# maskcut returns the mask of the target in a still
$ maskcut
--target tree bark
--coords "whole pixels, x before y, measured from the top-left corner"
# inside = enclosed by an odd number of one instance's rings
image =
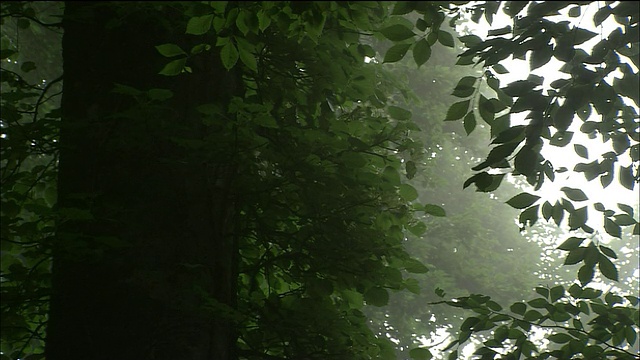
[[[63,47],[64,75],[59,173],[59,203],[61,217],[54,245],[51,307],[46,348],[46,359],[234,359],[236,337],[231,314],[236,302],[237,230],[235,226],[237,191],[233,186],[236,173],[232,147],[226,147],[213,155],[184,146],[184,140],[203,140],[212,130],[204,125],[194,107],[206,103],[226,104],[235,90],[236,76],[222,68],[215,51],[202,56],[193,73],[166,78],[156,73],[171,59],[161,58],[154,46],[165,43],[178,43],[188,50],[191,45],[184,34],[186,18],[173,4],[67,2],[65,11]],[[173,98],[158,103],[146,97],[146,90],[171,89]],[[138,99],[113,91],[117,83],[141,90]],[[217,136],[232,138],[230,133]]]

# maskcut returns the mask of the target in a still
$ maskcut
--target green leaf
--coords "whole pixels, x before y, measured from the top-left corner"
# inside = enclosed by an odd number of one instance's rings
[[[411,118],[412,114],[411,112],[403,108],[395,106],[389,106],[388,109],[389,116],[394,119],[399,120],[408,120]]]
[[[637,223],[635,219],[631,216],[627,214],[619,214],[614,216],[614,222],[619,225],[621,226],[625,226],[634,225]]]
[[[211,28],[212,22],[215,15],[212,14],[201,16],[193,17],[188,21],[186,30],[186,34],[198,35],[202,35],[208,32]]]
[[[606,232],[610,235],[619,238],[621,238],[621,229],[620,225],[616,224],[614,221],[607,217],[605,217],[604,220],[604,227]]]
[[[495,73],[501,74],[505,74],[510,72],[501,64],[496,64],[492,66],[492,69],[497,72]]]
[[[575,230],[583,226],[586,222],[588,217],[587,208],[588,207],[584,207],[580,208],[570,212],[569,221],[569,226],[571,230]]]
[[[617,259],[617,255],[615,252],[615,251],[608,247],[601,245],[600,244],[599,248],[602,253],[607,256],[614,259]]]
[[[416,35],[412,30],[404,25],[399,24],[395,24],[380,30],[383,36],[392,41],[397,42],[405,40],[411,38]]]
[[[535,206],[530,207],[525,210],[520,214],[519,219],[519,223],[523,225],[524,226],[532,226],[536,223],[538,219],[538,215],[539,205],[535,205]]]
[[[417,168],[414,161],[407,161],[405,165],[407,179],[411,179],[414,178],[417,171]]]
[[[565,288],[561,285],[557,285],[559,286],[552,287],[550,290],[550,298],[551,302],[554,302],[558,300],[563,297],[565,293]]]
[[[563,132],[567,130],[572,123],[575,111],[571,106],[564,104],[558,108],[553,119],[553,123],[557,130]]]
[[[577,154],[581,157],[585,159],[588,159],[588,151],[586,147],[582,145],[578,144],[574,144],[574,149],[576,153]]]
[[[602,256],[599,261],[598,263],[598,267],[601,273],[607,278],[611,280],[618,281],[618,277],[619,277],[617,268],[616,267],[611,260],[610,260],[606,257]]]
[[[433,356],[429,350],[425,348],[417,348],[410,350],[409,355],[412,359],[421,360],[428,360],[432,359]]]
[[[510,309],[513,313],[517,314],[522,315],[526,312],[526,308],[527,308],[526,304],[521,302],[519,302],[511,305]]]
[[[410,48],[411,44],[396,44],[387,50],[384,57],[383,63],[391,63],[396,62],[402,59],[405,55],[409,48]]]
[[[399,187],[399,193],[402,198],[406,201],[412,201],[418,198],[418,193],[416,189],[412,186],[408,184],[401,184]]]
[[[165,65],[163,69],[159,72],[160,75],[171,76],[175,76],[180,74],[183,70],[185,66],[187,58],[182,58],[180,59],[174,60]]]
[[[572,340],[574,338],[573,337],[567,334],[563,333],[556,333],[558,334],[553,334],[548,337],[548,340],[555,343],[566,343]]]
[[[409,260],[405,260],[403,265],[405,270],[410,273],[427,273],[429,270],[425,265],[418,260],[414,259],[407,259]]]
[[[173,93],[171,90],[165,89],[151,89],[146,93],[148,93],[148,97],[153,100],[163,101],[173,97]]]
[[[414,224],[407,226],[407,228],[413,235],[417,236],[421,236],[426,232],[427,228],[425,224],[421,221],[419,221]]]
[[[454,48],[455,44],[454,38],[451,33],[448,32],[443,30],[438,30],[438,41],[443,45],[447,47]]]
[[[565,257],[564,265],[572,265],[576,264],[584,259],[586,251],[585,252],[586,248],[582,247],[580,247],[570,251],[566,258]]]
[[[526,208],[530,206],[537,201],[541,197],[536,195],[530,194],[526,192],[522,192],[505,202],[516,209],[522,209]]]
[[[435,216],[440,217],[444,217],[447,215],[446,214],[445,210],[441,207],[437,205],[431,204],[426,204],[424,208],[425,213]]]
[[[187,55],[185,51],[181,49],[178,45],[170,43],[165,44],[159,45],[155,47],[160,54],[165,57],[172,57],[182,55]]]
[[[594,272],[594,267],[589,265],[584,264],[579,270],[578,273],[578,279],[582,285],[583,286],[584,286],[593,280]]]
[[[523,319],[526,321],[530,322],[535,321],[543,317],[543,316],[539,311],[535,310],[529,310],[523,315]]]
[[[530,69],[531,71],[538,68],[543,66],[548,63],[553,55],[553,48],[550,44],[546,44],[543,46],[538,47],[532,51],[530,58]]]
[[[619,181],[621,185],[629,190],[633,190],[635,185],[635,179],[633,175],[633,164],[632,164],[627,167],[621,166],[619,168]]]
[[[229,42],[223,46],[220,54],[222,63],[224,67],[228,70],[234,67],[237,62],[239,58],[239,54],[237,48],[232,42]]]
[[[582,190],[576,188],[562,187],[561,189],[565,194],[568,198],[574,201],[584,201],[588,200],[588,198]]]
[[[26,73],[36,69],[36,67],[35,62],[31,61],[27,61],[23,63],[22,63],[20,67],[21,71],[25,72]]]
[[[580,245],[584,242],[585,238],[574,237],[570,237],[557,247],[557,249],[568,251],[570,251],[580,247]]]
[[[464,117],[463,122],[464,128],[467,135],[470,135],[473,131],[476,128],[477,124],[474,113],[470,112]]]
[[[418,67],[419,67],[428,61],[431,56],[431,47],[425,39],[422,39],[415,43],[413,50],[413,56],[414,60]]]
[[[387,290],[381,287],[372,287],[367,290],[364,294],[364,300],[369,304],[378,307],[386,306],[389,300],[389,295]]]
[[[445,121],[452,121],[457,120],[463,118],[469,109],[470,100],[466,100],[459,102],[455,103],[448,109]]]
[[[571,8],[570,8],[568,12],[568,16],[573,18],[580,17],[581,13],[581,9],[580,6],[575,6]]]
[[[256,58],[255,57],[253,53],[244,49],[240,48],[239,51],[239,57],[242,62],[243,63],[251,70],[256,72],[258,71]]]

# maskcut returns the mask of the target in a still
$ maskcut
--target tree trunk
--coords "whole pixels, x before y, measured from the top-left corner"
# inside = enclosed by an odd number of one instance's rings
[[[205,139],[212,129],[204,127],[195,107],[205,103],[225,104],[235,90],[236,76],[222,68],[215,51],[200,57],[202,66],[192,65],[194,73],[165,78],[157,73],[171,59],[161,58],[154,46],[165,43],[178,43],[188,50],[192,46],[184,36],[185,16],[172,4],[68,2],[65,9],[63,47],[64,69],[63,117],[60,142],[59,187],[60,225],[54,245],[53,287],[46,353],[47,360],[90,359],[234,359],[236,338],[232,316],[236,301],[237,250],[235,170],[233,147],[228,146],[213,154],[185,145],[188,141]],[[174,96],[166,101],[155,101],[147,96],[148,89],[170,89]],[[136,98],[113,91],[117,83],[144,91]],[[223,134],[217,137],[233,139],[231,135]]]

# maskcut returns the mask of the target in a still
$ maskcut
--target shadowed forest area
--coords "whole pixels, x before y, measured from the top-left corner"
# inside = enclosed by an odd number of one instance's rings
[[[215,2],[2,2],[1,7],[1,311],[0,360],[73,359],[217,359],[637,359],[639,351],[639,205],[639,2],[549,1]]]

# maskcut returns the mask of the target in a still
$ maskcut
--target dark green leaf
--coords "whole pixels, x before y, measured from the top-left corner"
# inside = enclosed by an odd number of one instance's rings
[[[381,287],[372,287],[364,293],[364,300],[369,304],[378,307],[386,306],[389,300],[389,295],[387,290]]]
[[[414,178],[417,171],[417,168],[414,161],[407,161],[405,165],[406,173],[407,178],[410,179]]]
[[[36,67],[35,62],[31,61],[27,61],[23,63],[22,63],[20,67],[21,71],[26,72],[24,73],[29,72],[36,69]]]
[[[620,238],[621,236],[621,227],[609,218],[605,216],[604,221],[604,226],[605,230],[609,235]]]
[[[188,21],[186,30],[186,34],[198,35],[202,35],[206,33],[210,30],[214,16],[213,14],[203,16],[193,17]]]
[[[433,357],[431,353],[428,349],[424,348],[414,348],[416,349],[412,349],[409,351],[409,355],[412,359],[421,360],[429,360]]]
[[[583,247],[579,247],[570,251],[566,258],[565,257],[564,265],[572,265],[576,264],[584,259],[585,253],[585,249],[587,249]]]
[[[165,65],[165,66],[159,73],[159,74],[167,76],[174,76],[180,74],[183,70],[185,66],[186,62],[186,58],[181,58],[183,59],[174,60]]]
[[[588,151],[586,147],[582,145],[578,144],[574,144],[574,149],[576,153],[577,154],[581,157],[587,159],[588,159]]]
[[[399,187],[399,193],[402,198],[406,201],[412,201],[418,198],[418,193],[416,189],[412,186],[408,184],[401,184]]]
[[[556,128],[560,131],[566,131],[569,127],[572,122],[575,112],[573,108],[565,104],[564,104],[558,108],[553,119],[553,123]]]
[[[380,30],[383,36],[392,41],[397,42],[405,40],[411,38],[415,35],[411,29],[403,25],[399,24],[395,24]]]
[[[408,120],[411,118],[412,114],[411,112],[403,108],[395,106],[389,106],[388,109],[389,114],[391,118],[398,120]]]
[[[469,110],[470,100],[467,100],[459,102],[453,104],[449,109],[446,116],[445,121],[451,121],[460,119],[464,117],[468,110]]]
[[[584,243],[585,238],[573,237],[571,237],[566,240],[559,246],[556,248],[561,250],[570,251],[579,248],[582,243],[583,241]]]
[[[476,127],[477,123],[473,112],[470,112],[464,117],[463,122],[464,128],[467,135],[470,135]]]
[[[519,219],[519,223],[523,225],[524,226],[532,226],[537,222],[538,218],[538,213],[539,205],[535,205],[535,206],[530,207],[525,210],[520,214]]]
[[[632,217],[633,217],[634,211],[632,207],[628,205],[620,203],[618,203],[617,206],[623,211]]]
[[[627,167],[621,166],[619,168],[619,181],[621,185],[630,190],[633,190],[635,185],[635,179],[633,175],[633,164],[632,164]]]
[[[599,260],[598,265],[600,272],[607,278],[614,281],[618,281],[618,271],[614,264],[607,257],[603,256],[601,256]]]
[[[447,215],[446,214],[445,210],[441,207],[437,205],[431,204],[426,204],[424,208],[425,213],[435,216],[439,217],[443,217]]]
[[[537,48],[532,51],[530,59],[530,69],[531,71],[547,64],[553,55],[553,49],[552,45],[547,44]]]
[[[602,253],[607,256],[614,259],[617,259],[617,256],[614,250],[612,250],[612,249],[602,245],[600,245],[599,248]]]
[[[227,70],[229,70],[234,67],[237,62],[239,55],[238,51],[236,47],[233,43],[229,42],[222,47],[220,54],[223,65]]]
[[[584,201],[588,200],[588,198],[582,190],[576,188],[562,187],[561,189],[565,194],[568,198],[574,201]]]
[[[438,30],[438,40],[442,45],[453,48],[455,46],[454,37],[449,32],[442,30]]]
[[[506,203],[515,208],[519,209],[523,209],[529,207],[539,199],[540,199],[540,196],[534,195],[524,192],[523,192],[506,201]]]
[[[583,286],[584,286],[593,280],[594,272],[594,267],[589,265],[584,264],[579,270],[578,273],[578,279],[582,285]]]
[[[566,343],[572,340],[574,338],[573,337],[567,334],[563,333],[556,333],[558,334],[553,334],[548,337],[548,340],[555,343]]]
[[[402,59],[405,55],[409,48],[410,48],[411,44],[396,44],[387,50],[385,54],[383,62],[386,63],[391,63],[396,62]]]
[[[427,62],[431,55],[431,47],[425,39],[421,39],[414,45],[413,50],[413,56],[414,60],[418,67]]]
[[[559,286],[552,287],[550,290],[550,299],[553,303],[554,302],[558,300],[564,296],[565,292],[564,287],[561,285],[557,285]]]
[[[588,218],[587,207],[583,207],[581,208],[580,208],[570,212],[569,221],[569,226],[571,230],[574,230],[584,226]]]
[[[568,12],[568,16],[574,18],[579,17],[581,14],[581,10],[580,6],[575,6],[571,8],[570,8]]]
[[[165,44],[159,45],[155,47],[160,54],[165,57],[172,57],[182,55],[187,55],[185,51],[181,49],[178,45],[170,43]]]
[[[511,312],[512,312],[519,315],[523,315],[527,310],[527,304],[519,302],[520,303],[515,303],[512,305],[511,306]]]

